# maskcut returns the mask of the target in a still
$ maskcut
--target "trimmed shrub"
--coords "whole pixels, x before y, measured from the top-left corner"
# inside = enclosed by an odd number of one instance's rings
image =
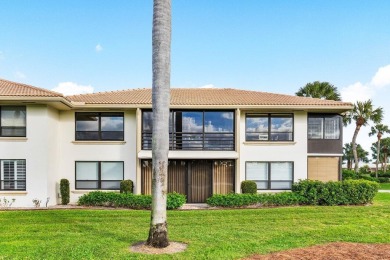
[[[133,186],[133,181],[129,180],[122,180],[120,183],[120,193],[127,193],[125,194],[129,193],[131,194],[133,193],[133,189],[134,185]]]
[[[359,179],[359,175],[353,170],[343,169],[342,172],[342,180],[353,179]]]
[[[241,182],[241,189],[243,194],[256,194],[257,192],[257,185],[254,181],[246,180]]]
[[[89,206],[117,207],[129,208],[134,209],[150,209],[152,202],[152,197],[149,195],[136,195],[129,193],[121,193],[109,192],[95,191],[81,196],[78,201],[78,205]],[[167,209],[176,209],[182,206],[186,201],[185,195],[180,194],[176,193],[169,193],[167,196]]]
[[[212,196],[207,199],[207,204],[211,206],[224,207],[241,207],[254,205],[261,206],[280,206],[299,205],[302,198],[298,195],[290,192],[281,192],[283,193],[267,194],[266,193],[260,194],[236,194],[232,193],[224,195],[216,194]]]
[[[186,203],[186,197],[185,195],[174,192],[173,193],[169,193],[167,197],[167,209],[171,210],[172,209],[176,209],[180,207]]]
[[[70,201],[70,185],[69,180],[65,179],[61,179],[60,181],[60,185],[61,203],[63,205],[67,205]]]
[[[386,177],[378,177],[379,184],[380,183],[386,183],[390,182],[390,178]]]
[[[330,182],[324,183],[319,181],[307,180],[303,180],[298,183],[294,183],[292,189],[293,192],[302,197],[302,204],[311,205],[359,205],[371,203],[378,190],[379,186],[378,183],[365,180],[348,180],[340,182]]]

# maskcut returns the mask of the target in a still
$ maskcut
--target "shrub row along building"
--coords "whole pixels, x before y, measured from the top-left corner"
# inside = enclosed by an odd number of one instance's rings
[[[326,181],[340,179],[342,148],[342,119],[340,114],[353,108],[351,103],[332,101],[246,90],[213,88],[209,89],[171,88],[170,141],[168,180],[168,190],[185,194],[189,203],[202,203],[212,194],[239,193],[241,180],[254,180],[260,192],[290,190],[293,182],[303,179],[310,179]],[[135,89],[69,96],[40,88],[0,79],[0,196],[9,199],[15,198],[15,206],[33,206],[32,199],[45,200],[49,198],[49,206],[59,203],[59,181],[63,178],[70,180],[71,202],[75,203],[80,195],[93,190],[118,190],[121,179],[130,179],[134,182],[136,194],[151,194],[151,146],[152,126],[151,89]]]

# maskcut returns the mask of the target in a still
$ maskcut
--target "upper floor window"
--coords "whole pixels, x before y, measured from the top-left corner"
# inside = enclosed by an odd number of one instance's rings
[[[314,115],[314,114],[308,116],[308,139],[339,139],[340,137],[341,117],[338,115]]]
[[[24,160],[0,160],[0,190],[26,190],[26,161]]]
[[[22,106],[1,106],[0,109],[0,136],[5,137],[26,137],[26,107]]]
[[[293,141],[293,114],[246,114],[246,141]]]
[[[205,111],[175,110],[170,113],[169,131],[170,133],[170,150],[234,150],[234,111]],[[142,126],[142,145],[143,149],[151,149],[152,141],[152,125],[153,121],[152,116],[152,111],[143,111],[142,117],[143,121]]]
[[[76,115],[76,140],[117,140],[119,141],[124,140],[124,114],[116,112],[77,112]]]

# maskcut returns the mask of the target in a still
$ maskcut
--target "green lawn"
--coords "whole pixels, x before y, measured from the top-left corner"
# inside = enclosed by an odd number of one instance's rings
[[[383,193],[376,195],[374,206],[307,207],[273,208],[263,209],[229,210],[169,211],[169,231],[171,240],[189,243],[188,251],[171,256],[148,256],[128,252],[129,244],[146,239],[150,215],[148,211],[124,210],[52,210],[30,211],[0,211],[1,230],[0,235],[0,259],[125,259],[166,259],[174,257],[176,259],[235,259],[255,253],[264,253],[336,241],[379,243],[388,243],[390,239],[390,194]]]
[[[390,183],[379,183],[380,187],[379,189],[382,190],[390,190]]]

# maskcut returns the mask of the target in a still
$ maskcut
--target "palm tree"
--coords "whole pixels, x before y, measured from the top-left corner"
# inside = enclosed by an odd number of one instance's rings
[[[350,170],[352,169],[352,162],[354,159],[353,154],[352,143],[345,143],[343,149],[343,161],[347,161],[347,169]],[[358,160],[365,163],[368,163],[369,161],[368,157],[369,153],[362,148],[360,144],[357,144],[357,148]]]
[[[385,133],[390,133],[390,130],[387,125],[382,124],[378,124],[372,127],[371,126],[371,131],[369,134],[369,136],[377,135],[377,150],[376,167],[376,178],[378,178],[378,168],[380,153],[380,144],[382,136]]]
[[[307,83],[305,86],[300,88],[295,94],[298,96],[317,98],[329,100],[341,101],[341,96],[337,88],[333,85],[328,82],[322,82],[316,81],[312,83]]]
[[[371,148],[372,154],[373,159],[376,160],[378,159],[380,164],[381,164],[381,169],[384,173],[385,171],[385,162],[387,166],[387,159],[390,154],[389,153],[390,141],[390,137],[385,137],[387,138],[382,138],[380,144],[379,149],[379,154],[378,152],[378,143],[377,141],[373,143],[372,144]]]
[[[152,89],[153,129],[152,138],[152,205],[149,235],[146,243],[152,247],[163,248],[169,246],[167,223],[166,205],[167,203],[167,179],[168,163],[169,141],[169,116],[170,94],[170,63],[171,41],[171,0],[154,0],[153,5],[152,58],[153,84]]]
[[[357,173],[359,168],[358,165],[358,158],[356,146],[356,142],[357,136],[362,126],[366,126],[370,120],[371,121],[376,124],[382,121],[383,115],[383,109],[380,107],[374,109],[371,99],[366,101],[362,102],[357,101],[353,109],[346,117],[344,123],[351,123],[352,121],[356,122],[356,126],[353,137],[352,141],[355,166],[354,169]]]

